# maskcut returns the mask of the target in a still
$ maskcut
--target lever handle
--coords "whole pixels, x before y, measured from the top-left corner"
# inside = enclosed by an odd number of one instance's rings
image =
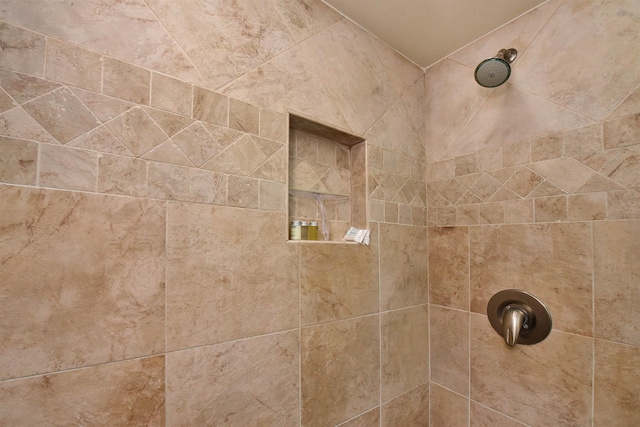
[[[508,308],[504,313],[502,322],[503,328],[503,336],[507,345],[511,347],[515,346],[518,340],[522,326],[526,320],[526,313],[521,308]]]

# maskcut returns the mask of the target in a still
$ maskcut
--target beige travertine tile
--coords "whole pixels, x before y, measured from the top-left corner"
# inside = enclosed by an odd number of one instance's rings
[[[624,188],[611,179],[607,178],[600,174],[596,174],[591,178],[581,187],[575,193],[585,193],[600,192],[616,190],[623,190]]]
[[[165,363],[164,356],[153,357],[122,362],[13,381],[0,382],[0,399],[3,403],[3,410],[0,414],[0,425],[23,425],[165,425],[165,399]]]
[[[299,392],[298,387],[299,367],[298,332],[294,331],[169,353],[166,357],[167,407],[167,426],[202,425],[263,425],[296,426],[299,422]]]
[[[538,198],[534,199],[534,218],[535,222],[551,222],[566,221],[567,217],[567,196],[559,196],[555,197]]]
[[[24,104],[23,107],[37,122],[60,142],[65,143],[79,136],[96,127],[101,123],[98,120],[80,101],[68,88],[61,88],[47,95]]]
[[[183,116],[164,111],[149,107],[144,107],[144,111],[146,111],[153,120],[168,136],[172,137],[190,126],[194,123],[193,119]]]
[[[0,23],[0,43],[2,46],[2,54],[0,57],[0,66],[16,71],[35,76],[44,77],[44,69],[46,45],[45,37],[39,34],[1,22]]]
[[[505,223],[529,223],[533,222],[534,212],[534,202],[532,198],[528,200],[512,200],[504,202],[504,211]]]
[[[150,71],[134,65],[107,57],[105,57],[103,68],[103,94],[139,104],[149,105],[150,97],[150,93],[151,75]]]
[[[619,184],[626,188],[640,188],[640,153],[636,153],[630,150],[622,149],[615,158],[601,169],[602,173],[614,180]]]
[[[485,315],[471,314],[471,399],[530,426],[569,425],[585,426],[590,423],[592,412],[592,363],[593,339],[554,330],[544,341],[535,345],[508,347],[502,338],[493,329]]]
[[[231,206],[256,209],[259,208],[259,180],[250,178],[241,177],[230,175],[228,181],[228,204]]]
[[[170,350],[215,343],[289,329],[298,326],[297,248],[286,244],[284,235],[285,213],[280,213],[183,203],[169,203],[167,238],[168,261],[167,276],[167,345]]]
[[[442,228],[438,227],[429,229],[428,243],[429,247],[428,263],[429,287],[429,303],[436,304],[465,310],[469,310],[469,227],[460,227]]]
[[[106,126],[102,125],[73,140],[66,144],[67,147],[74,147],[97,151],[98,152],[132,157],[133,155],[110,131]]]
[[[373,244],[369,246],[361,245],[303,245],[300,249],[300,309],[302,326],[306,325],[360,316],[373,313],[378,310],[378,274],[377,251],[377,234],[374,230],[371,236]]]
[[[488,200],[495,195],[500,188],[500,182],[495,179],[487,174],[482,174],[470,188],[470,190],[484,201]]]
[[[377,407],[369,411],[346,422],[339,424],[339,427],[365,427],[376,426],[380,425],[380,407]]]
[[[21,107],[17,107],[0,114],[0,136],[29,140],[40,142],[55,143],[59,142]]]
[[[554,329],[591,336],[592,332],[592,277],[593,262],[591,252],[591,229],[588,223],[550,224],[490,226],[470,227],[470,243],[471,310],[477,313],[486,313],[486,307],[489,300],[499,290],[515,288],[530,292],[546,304],[552,315]],[[487,263],[488,258],[493,262]]]
[[[15,72],[0,68],[0,85],[6,93],[10,95],[17,103],[22,104],[52,91],[60,87],[62,85],[39,78]]]
[[[606,219],[607,211],[607,197],[606,193],[593,193],[581,195],[569,196],[568,201],[568,206],[567,219],[570,221],[585,221],[602,220]]]
[[[412,207],[408,205],[400,204],[398,206],[398,223],[403,224],[410,225],[414,224],[411,217],[412,213]]]
[[[369,199],[369,219],[372,221],[384,221],[384,214],[385,202],[380,200]]]
[[[285,211],[286,203],[285,197],[287,193],[285,184],[284,183],[261,180],[259,182],[259,208],[265,210],[270,210]]]
[[[606,119],[610,120],[626,116],[635,114],[640,113],[640,90],[636,89],[621,103],[615,109]]]
[[[257,167],[251,174],[250,177],[261,179],[280,182],[284,183],[286,179],[286,166],[287,152],[286,147],[281,146],[280,149],[262,164]],[[357,197],[357,192],[353,192],[352,197]]]
[[[426,214],[426,208],[414,207],[412,207],[411,217],[412,221],[412,224],[418,226],[425,226],[427,225],[425,220]]]
[[[216,92],[211,91],[194,85],[193,92],[193,110],[192,117],[196,119],[208,122],[216,125],[227,126],[228,122],[229,98]]]
[[[196,166],[201,166],[215,155],[221,151],[221,147],[217,140],[215,140],[201,122],[197,122],[173,136],[173,140],[193,163]],[[232,171],[222,171],[225,172],[234,172]]]
[[[32,185],[36,185],[37,172],[38,144],[33,142],[4,137],[0,137],[0,152],[3,154],[0,157],[0,182],[16,184]]]
[[[469,312],[461,311],[438,306],[431,304],[430,309],[430,326],[429,331],[431,343],[430,347],[431,367],[431,381],[465,396],[469,396]]]
[[[253,105],[231,98],[229,101],[229,127],[236,130],[257,135],[259,134],[259,108]]]
[[[496,148],[481,150],[477,152],[477,168],[478,172],[491,171],[500,169],[503,167],[502,160],[502,152],[501,147]]]
[[[640,374],[640,348],[629,346],[607,341],[595,340],[595,358],[594,397],[594,426],[635,425],[640,424],[640,387],[637,380]]]
[[[141,107],[135,107],[105,124],[113,134],[137,157],[139,157],[160,144],[166,140],[167,136]]]
[[[595,337],[640,346],[640,327],[637,322],[624,320],[637,316],[640,310],[634,302],[640,300],[640,290],[637,285],[640,275],[640,269],[637,259],[640,244],[638,240],[640,233],[640,221],[613,221],[593,224],[594,230],[594,283]]]
[[[506,416],[505,415],[490,409],[471,400],[470,407],[470,427],[485,427],[489,426],[494,427],[526,427],[526,425],[521,423]]]
[[[563,134],[561,133],[554,134],[539,138],[533,139],[531,142],[531,158],[532,162],[548,160],[562,157],[563,153]]]
[[[381,314],[381,371],[381,398],[384,403],[420,385],[429,381],[429,308],[427,304]]]
[[[433,179],[435,180],[450,179],[455,177],[455,159],[448,159],[446,160],[439,161],[434,164]]]
[[[478,204],[474,204],[470,205],[456,206],[456,225],[473,225],[479,223],[479,215]]]
[[[471,154],[454,158],[456,167],[455,174],[457,176],[472,174],[477,172],[477,163],[476,153]]]
[[[569,193],[573,193],[590,179],[594,174],[593,170],[572,158],[561,158],[535,163],[531,165],[531,169],[551,182]]]
[[[133,103],[97,93],[73,87],[72,92],[81,100],[84,105],[104,123],[127,111],[135,106]]]
[[[608,219],[640,219],[640,189],[629,189],[631,190],[611,191],[607,192]]]
[[[190,167],[194,166],[193,162],[189,159],[179,147],[170,139],[169,139],[149,151],[142,156],[143,159],[164,163],[168,163]]]
[[[399,217],[399,210],[398,205],[397,203],[389,202],[385,202],[385,216],[384,221],[390,223],[398,223]]]
[[[98,182],[98,192],[126,195],[138,197],[148,197],[147,172],[148,162],[136,158],[108,155],[101,155],[98,160],[99,165]]]
[[[196,169],[191,169],[190,184],[190,200],[194,202],[221,205],[225,205],[227,200],[227,194],[228,176],[224,174]]]
[[[434,383],[431,383],[430,394],[430,427],[467,427],[469,424],[469,399],[453,392]]]
[[[441,227],[452,226],[456,225],[456,207],[438,207],[436,211],[436,225]]]
[[[380,376],[380,355],[379,316],[369,316],[301,329],[301,374],[302,426],[321,425],[335,425],[379,405]]]
[[[4,112],[17,106],[18,105],[8,94],[5,90],[0,87],[0,113]]]
[[[382,162],[383,160],[383,170],[394,174],[398,174],[398,154],[387,150],[382,150],[383,157]]]
[[[102,60],[101,55],[81,48],[73,45],[52,39],[47,39],[46,68],[46,79],[67,84],[96,92],[101,92],[102,86]]]
[[[287,123],[288,125],[287,115],[264,109],[260,109],[260,136],[269,139],[284,143],[287,141],[288,132]],[[346,168],[348,168],[350,164],[346,163]],[[344,167],[343,163],[342,167]],[[348,156],[347,161],[348,163]]]
[[[91,151],[48,144],[41,144],[40,148],[39,175],[38,181],[40,186],[65,189],[69,190],[92,191],[96,191],[97,178],[98,172],[98,156],[95,151]]]
[[[508,167],[522,165],[529,163],[531,160],[530,144],[529,141],[523,141],[514,143],[507,144],[502,146],[502,152],[503,166]]]
[[[505,203],[498,202],[496,203],[484,203],[479,205],[479,224],[500,224],[505,222]]]
[[[380,288],[381,310],[387,310],[428,303],[427,256],[427,234],[425,229],[419,227],[389,224],[380,224]]]
[[[155,162],[149,162],[148,167],[148,188],[150,197],[155,198],[173,200],[180,200],[185,201],[189,199],[190,171],[188,167]]]
[[[523,198],[528,195],[545,180],[541,176],[533,172],[528,167],[521,167],[505,182],[505,186]]]
[[[150,106],[185,116],[192,116],[192,86],[188,83],[157,73],[153,72],[151,79],[151,91]]]
[[[4,186],[0,191],[0,228],[4,244],[0,246],[0,277],[4,315],[0,320],[3,350],[0,354],[0,378],[7,379],[156,354],[164,350],[164,283],[165,209],[163,204],[152,201],[100,195]]]
[[[568,157],[570,156],[583,155],[602,150],[603,146],[603,127],[601,122],[593,125],[576,129],[574,130],[566,131],[563,136],[564,151],[564,155]]]
[[[384,404],[381,408],[381,421],[380,425],[383,427],[408,426],[420,426],[429,427],[429,384],[424,384],[398,397],[391,401]]]

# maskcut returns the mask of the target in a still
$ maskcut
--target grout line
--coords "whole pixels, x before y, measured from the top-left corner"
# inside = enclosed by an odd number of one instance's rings
[[[591,246],[592,272],[592,286],[591,290],[592,294],[591,296],[592,332],[591,336],[592,350],[592,361],[591,366],[592,370],[591,377],[591,425],[593,426],[595,411],[595,381],[596,359],[595,348],[596,344],[595,339],[595,325],[596,327],[595,318],[595,260],[595,236],[594,221],[592,221],[590,225],[591,239]]]

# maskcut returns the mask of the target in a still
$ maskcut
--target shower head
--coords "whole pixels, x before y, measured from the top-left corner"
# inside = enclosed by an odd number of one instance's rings
[[[516,59],[517,53],[516,49],[510,48],[512,49],[501,49],[495,57],[484,60],[476,67],[475,74],[475,79],[480,86],[491,88],[499,86],[506,82],[510,76],[511,70],[510,64]]]

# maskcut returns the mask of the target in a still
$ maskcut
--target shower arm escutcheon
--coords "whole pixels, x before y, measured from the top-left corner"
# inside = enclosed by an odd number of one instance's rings
[[[549,334],[552,327],[551,315],[545,305],[536,297],[526,292],[514,288],[497,292],[490,300],[487,306],[487,315],[492,326],[503,338],[508,346],[512,347],[518,344],[530,345],[543,341]]]

